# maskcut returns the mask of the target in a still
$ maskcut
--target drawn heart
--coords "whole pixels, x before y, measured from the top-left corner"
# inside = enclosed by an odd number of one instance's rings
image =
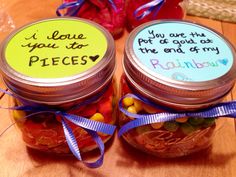
[[[94,63],[99,57],[99,55],[94,55],[96,56],[89,56],[89,57]]]
[[[220,59],[218,60],[221,64],[226,65],[227,65],[228,61],[228,59],[224,58],[226,59]]]

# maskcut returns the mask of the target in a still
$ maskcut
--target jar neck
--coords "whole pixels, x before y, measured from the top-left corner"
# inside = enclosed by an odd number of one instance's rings
[[[141,89],[141,86],[134,85],[129,79],[129,77],[125,76],[125,73],[123,78],[124,78],[128,86],[132,92],[133,94],[134,92],[137,96],[142,97],[149,100],[151,103],[159,105],[165,110],[181,112],[184,111],[194,111],[203,109],[213,106],[222,101],[225,97],[230,92],[232,88],[230,88],[228,92],[224,93],[226,94],[214,100],[197,104],[184,104],[180,102],[176,102],[176,100],[173,100],[173,102],[164,100],[164,99],[156,97],[153,96]]]
[[[31,99],[33,100],[26,99],[20,96],[13,93],[13,97],[16,101],[15,100],[15,105],[19,106],[23,105],[26,106],[44,108],[44,107],[48,108],[61,110],[66,111],[64,110],[72,109],[75,107],[79,107],[98,101],[106,92],[109,88],[110,84],[112,84],[113,80],[114,79],[111,79],[100,88],[96,90],[97,91],[93,93],[85,96],[83,98],[79,98],[62,102],[55,102],[51,103],[49,102],[47,103],[43,102],[39,102],[35,100]]]

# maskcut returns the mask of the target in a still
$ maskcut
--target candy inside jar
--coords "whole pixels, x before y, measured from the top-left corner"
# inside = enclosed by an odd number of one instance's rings
[[[73,153],[79,160],[83,161],[79,152],[85,152],[99,147],[101,156],[95,163],[84,163],[90,167],[99,167],[102,163],[104,152],[104,143],[108,141],[112,136],[115,130],[116,108],[116,84],[114,76],[115,62],[115,46],[113,38],[110,33],[101,26],[93,22],[84,19],[72,18],[54,18],[35,22],[25,26],[11,34],[5,41],[1,48],[2,54],[0,62],[2,78],[4,82],[11,93],[12,116],[21,131],[23,139],[27,146],[42,151],[57,153]]]
[[[214,131],[216,128],[216,118],[208,118],[206,119],[194,117],[186,117],[188,116],[178,118],[172,121],[152,123],[147,125],[140,126],[133,129],[123,135],[123,138],[128,142],[135,147],[144,151],[160,157],[173,157],[186,155],[206,148],[210,146],[214,135]],[[152,106],[134,97],[127,96],[122,101],[122,106],[127,112],[135,114],[144,115],[148,115],[168,112],[162,107]],[[128,86],[127,79],[124,74],[121,80],[121,84],[122,95],[131,94],[135,94]],[[131,117],[129,115],[121,114],[119,119],[119,123],[121,127],[130,121],[135,120]]]
[[[31,148],[37,149],[48,152],[61,153],[70,153],[70,150],[67,144],[62,125],[62,115],[56,113],[52,111],[40,111],[38,112],[32,111],[12,110],[12,116],[18,127],[20,128],[24,142]],[[49,107],[53,110],[60,110],[69,114],[84,117],[90,120],[96,121],[112,125],[115,124],[116,112],[115,108],[116,100],[116,88],[114,80],[102,91],[105,92],[95,98],[94,94],[91,98],[87,98],[87,100],[92,98],[93,99],[89,104],[84,104],[85,100],[78,100],[71,102],[55,106],[47,105],[43,104],[35,105],[37,107]],[[79,149],[83,152],[89,151],[97,147],[97,145],[89,134],[84,129],[69,121],[65,120],[72,130],[78,144]],[[20,101],[20,99],[12,98],[12,103],[14,107],[26,105],[32,106],[29,101],[24,100]],[[106,134],[98,132],[98,134],[104,142],[105,142],[111,138],[111,135]]]
[[[58,8],[57,13],[60,16],[62,16],[61,10],[66,9],[65,11],[66,11],[63,16],[73,16],[88,19],[93,21],[101,25],[107,29],[115,38],[119,37],[122,33],[124,29],[125,25],[125,4],[124,0],[102,0],[104,1],[96,0],[81,0],[77,1],[73,0],[64,0],[62,5]]]
[[[130,35],[126,43],[123,62],[124,73],[121,78],[120,84],[121,96],[119,103],[119,111],[120,109],[119,122],[120,128],[118,135],[123,137],[127,142],[136,148],[159,157],[177,157],[187,155],[210,147],[216,131],[222,124],[222,117],[231,116],[229,105],[234,104],[233,102],[221,103],[226,96],[231,90],[235,82],[235,52],[231,44],[219,34],[206,27],[189,22],[169,20],[171,21],[154,21],[137,27]]]
[[[146,22],[159,19],[183,19],[184,17],[186,12],[187,0],[151,0],[153,1],[145,0],[127,0],[126,4],[127,22],[128,28],[131,30],[136,27]]]

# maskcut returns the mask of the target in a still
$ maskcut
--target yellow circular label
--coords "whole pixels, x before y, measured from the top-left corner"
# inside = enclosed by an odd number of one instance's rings
[[[6,46],[5,53],[5,57],[8,64],[16,71],[24,75],[35,78],[59,78],[73,76],[83,72],[95,66],[104,56],[107,50],[107,39],[103,32],[91,24],[85,21],[74,19],[59,18],[50,20],[38,22],[24,28],[17,32],[9,41]]]

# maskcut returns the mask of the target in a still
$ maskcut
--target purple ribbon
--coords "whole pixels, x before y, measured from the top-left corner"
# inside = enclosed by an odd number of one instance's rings
[[[152,1],[141,6],[134,11],[134,16],[137,20],[141,20],[151,13],[154,12],[153,17],[155,17],[161,8],[162,6],[165,2],[165,0],[152,0]],[[137,15],[141,12],[139,11],[143,11],[143,13],[139,15]]]
[[[134,114],[129,112],[125,109],[124,109],[122,104],[122,100],[127,97],[131,97],[135,99],[139,100],[145,103],[146,104],[153,106],[153,103],[152,103],[146,99],[134,94],[128,94],[126,95],[120,99],[119,104],[119,110],[127,116],[130,117],[135,118],[135,119],[127,123],[121,127],[118,133],[119,138],[121,136],[128,131],[132,129],[137,127],[154,123],[170,121],[172,121],[178,118],[185,117],[189,117],[206,118],[204,119],[211,118],[224,117],[224,116],[232,118],[236,118],[236,101],[232,101],[221,103],[218,104],[214,106],[200,111],[194,112],[179,112],[181,113],[175,112],[164,112],[152,114]],[[155,108],[160,108],[157,104]]]
[[[111,135],[115,132],[116,126],[96,121],[91,120],[84,117],[72,114],[66,113],[68,112],[47,108],[49,107],[39,106],[34,106],[27,105],[23,106],[17,106],[8,108],[0,107],[1,108],[3,109],[18,110],[29,112],[34,112],[24,117],[25,118],[29,118],[35,115],[45,113],[52,113],[61,117],[62,123],[62,125],[67,143],[71,151],[75,157],[86,165],[87,167],[94,168],[100,167],[103,163],[104,155],[104,144],[102,140],[98,135],[96,132],[101,132],[105,134]],[[98,146],[100,150],[100,157],[94,162],[84,162],[81,156],[76,139],[74,135],[72,130],[65,120],[67,120],[78,126],[83,128],[85,131],[89,133]],[[77,105],[68,111],[70,111],[76,109],[82,106],[84,106],[98,99],[104,92],[105,91],[101,91],[100,93],[93,97],[80,104]],[[18,97],[14,95],[10,92],[0,89],[0,92],[2,92],[10,96],[17,98]]]
[[[70,2],[66,2],[62,4],[57,8],[56,12],[57,16],[76,16],[76,15],[80,9],[83,5],[85,1],[86,0],[78,0],[76,1]],[[114,2],[112,1],[114,0],[108,0],[109,3],[114,10],[117,11],[117,8]],[[64,14],[63,14],[59,11],[64,10],[66,9],[70,9]]]

